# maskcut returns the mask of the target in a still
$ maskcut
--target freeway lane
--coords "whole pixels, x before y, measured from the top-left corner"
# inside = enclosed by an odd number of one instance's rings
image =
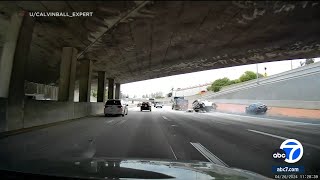
[[[273,161],[272,156],[272,152],[279,147],[284,140],[270,136],[264,135],[250,131],[248,130],[256,130],[256,132],[268,132],[268,134],[297,139],[304,145],[304,157],[297,163],[294,165],[303,165],[308,169],[309,173],[318,174],[320,165],[318,161],[320,157],[319,145],[320,127],[311,125],[301,125],[261,121],[255,121],[244,116],[239,119],[227,114],[217,113],[200,113],[172,112],[168,111],[166,118],[173,120],[177,125],[181,134],[188,137],[193,141],[198,141],[226,163],[230,166],[246,169],[271,177],[272,177],[271,168],[272,165],[281,165]],[[183,115],[183,119],[179,117]]]
[[[285,138],[296,138],[304,145],[304,157],[296,165],[302,165],[313,174],[319,174],[320,163],[316,161],[320,158],[319,151],[320,144],[318,140],[320,136],[319,125],[311,125],[268,120],[253,119],[245,116],[236,116],[220,113],[192,113],[177,111],[173,111],[168,107],[161,109],[155,109],[151,112],[140,112],[138,107],[129,109],[128,117],[113,117],[95,116],[81,119],[81,120],[24,133],[0,139],[0,165],[11,167],[20,160],[38,158],[53,159],[103,157],[128,158],[143,158],[186,161],[194,160],[209,161],[194,147],[203,147],[208,150],[216,157],[213,161],[225,163],[229,166],[249,170],[272,178],[271,166],[279,164],[272,160],[272,152],[279,147]]]

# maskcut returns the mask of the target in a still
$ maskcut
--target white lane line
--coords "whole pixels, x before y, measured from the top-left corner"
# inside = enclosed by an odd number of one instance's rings
[[[230,125],[228,123],[217,121],[212,121],[210,122],[217,123],[223,125]]]
[[[162,118],[168,121],[172,121],[171,120],[164,116],[162,116]]]
[[[169,145],[172,153],[173,154],[175,159],[177,160],[177,158],[171,146],[172,145]]]
[[[273,137],[284,140],[291,139],[289,138],[288,138],[280,136],[267,133],[259,131],[248,129],[247,130],[249,131],[264,135],[268,136]]]
[[[247,118],[259,121],[256,119],[271,121],[275,121],[289,123],[296,124],[307,125],[320,126],[320,124],[316,123],[309,123],[297,121],[292,121],[276,119],[268,118],[255,117],[243,115],[230,114],[226,113],[215,112],[215,114],[209,114],[207,115],[222,117],[220,116],[231,119],[230,115],[231,116],[238,117],[240,118],[238,119],[232,119],[235,120],[243,120],[239,117],[246,118]],[[228,116],[230,117],[225,117]]]
[[[229,166],[220,159],[212,153],[202,145],[200,143],[196,143],[190,142],[191,145],[197,150],[209,161],[216,164],[227,167]]]
[[[192,115],[190,116],[195,118],[202,119],[207,119],[205,118],[200,116],[202,115]]]
[[[115,120],[111,120],[109,121],[105,121],[105,123],[109,124],[113,122]]]
[[[289,138],[280,136],[271,134],[264,132],[254,130],[250,129],[246,129],[249,131],[260,134],[276,138],[284,140],[291,139]],[[307,143],[300,142],[303,144],[301,145],[304,145],[315,148],[315,149],[319,149],[320,151],[320,146],[315,145]]]
[[[118,123],[117,124],[117,125],[122,124],[125,122],[126,122],[126,120],[122,120]]]

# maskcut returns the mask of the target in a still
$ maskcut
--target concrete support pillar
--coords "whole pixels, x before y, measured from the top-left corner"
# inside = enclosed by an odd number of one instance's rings
[[[108,99],[114,99],[114,79],[110,78],[108,78]]]
[[[14,13],[11,17],[9,27],[7,27],[7,31],[5,35],[5,40],[1,55],[0,64],[0,97],[7,98],[8,98],[9,92],[9,88],[11,76],[15,53],[17,47],[18,41],[20,34],[20,29],[23,23],[24,17],[20,16],[16,13]]]
[[[105,98],[105,90],[106,92],[105,83],[106,79],[105,74],[107,74],[103,71],[99,71],[98,74],[98,82],[97,97],[97,102],[104,102]]]
[[[92,61],[90,60],[82,60],[80,64],[80,70],[79,87],[79,102],[90,102],[91,87],[91,83],[92,65]]]
[[[35,22],[33,18],[29,16],[22,16],[15,12],[11,17],[9,26],[7,28],[7,32],[5,37],[5,41],[1,55],[0,64],[0,131],[5,131],[18,129],[23,128],[24,105],[25,85],[25,78],[26,64],[27,60],[28,60],[32,37]]]
[[[115,83],[116,87],[115,88],[115,99],[120,99],[120,83]]]
[[[58,101],[69,101],[73,102],[74,98],[75,81],[76,75],[76,59],[77,51],[75,48],[71,47],[64,47],[62,50],[61,62],[60,67],[59,87]]]

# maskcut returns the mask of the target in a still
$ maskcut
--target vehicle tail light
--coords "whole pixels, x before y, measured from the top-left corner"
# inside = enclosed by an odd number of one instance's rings
[[[111,106],[106,105],[105,108],[109,107]]]

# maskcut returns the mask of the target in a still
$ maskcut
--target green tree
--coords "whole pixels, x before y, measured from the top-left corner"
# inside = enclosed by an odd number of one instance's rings
[[[96,99],[97,97],[97,91],[95,90],[91,90],[91,96],[95,97]]]
[[[311,64],[313,64],[315,62],[313,58],[307,58],[305,62],[306,65]]]
[[[300,61],[300,66],[303,66],[311,64],[315,62],[313,58],[308,58],[303,62],[304,61]]]
[[[236,80],[230,80],[230,81],[228,85],[240,83],[241,81],[238,79],[234,79]]]
[[[241,75],[239,79],[241,83],[242,82],[249,81],[249,80],[256,79],[257,77],[256,73],[252,71],[246,71],[245,73]],[[258,73],[259,78],[265,77],[262,75],[262,74]]]
[[[209,89],[215,92],[221,91],[219,90],[224,86],[230,85],[232,83],[229,78],[225,77],[224,78],[218,79],[214,81]]]

